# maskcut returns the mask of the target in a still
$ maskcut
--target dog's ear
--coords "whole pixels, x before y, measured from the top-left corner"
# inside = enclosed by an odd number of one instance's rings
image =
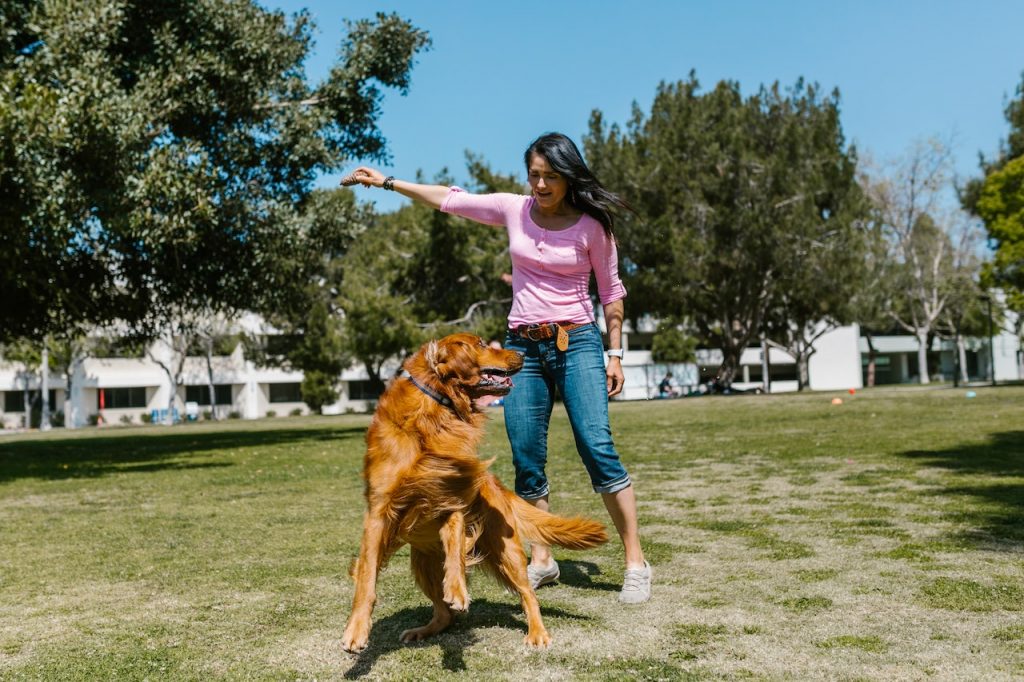
[[[453,351],[452,344],[442,341],[432,341],[427,344],[425,355],[425,359],[430,370],[444,382],[452,374],[453,368],[449,366],[455,355],[458,355]]]
[[[431,341],[426,344],[424,355],[425,360],[430,370],[436,372],[438,364],[443,361],[439,357],[439,344],[435,341]]]
[[[433,352],[428,349],[427,357],[428,365],[443,382],[447,382],[453,379],[462,379],[472,375],[475,355],[464,343],[441,340],[435,343]]]

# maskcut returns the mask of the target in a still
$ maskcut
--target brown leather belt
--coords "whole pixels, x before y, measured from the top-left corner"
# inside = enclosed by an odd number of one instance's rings
[[[566,332],[579,327],[585,326],[592,323],[581,323],[557,322],[555,323],[542,323],[527,325],[520,325],[513,330],[518,335],[524,338],[534,341],[540,341],[549,339],[557,336],[560,329]]]

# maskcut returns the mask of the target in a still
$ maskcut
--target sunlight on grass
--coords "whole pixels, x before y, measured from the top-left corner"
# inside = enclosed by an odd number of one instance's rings
[[[936,608],[958,611],[991,611],[997,609],[1016,611],[1024,609],[1024,587],[1017,583],[1005,582],[993,585],[985,585],[973,580],[942,577],[933,580],[922,586],[921,593],[927,605]]]
[[[553,644],[549,651],[528,651],[521,643],[527,627],[518,600],[481,572],[470,573],[471,607],[444,634],[415,646],[399,644],[398,633],[428,621],[431,607],[410,576],[408,549],[400,550],[381,574],[369,649],[357,658],[342,654],[339,643],[353,594],[347,571],[358,550],[364,504],[361,471],[367,416],[313,417],[166,427],[93,429],[3,436],[0,453],[0,678],[57,680],[344,679],[510,680],[517,679],[939,679],[999,679],[1022,671],[1024,584],[1024,427],[1024,387],[979,390],[970,402],[954,391],[862,390],[834,410],[828,394],[688,399],[610,405],[616,444],[636,484],[643,547],[655,573],[652,602],[629,609],[617,603],[624,561],[618,540],[589,552],[554,551],[563,569],[560,581],[537,592]],[[548,442],[552,511],[611,521],[582,469],[567,420],[557,405]],[[494,409],[480,456],[496,458],[492,470],[508,485],[514,472],[499,410]]]

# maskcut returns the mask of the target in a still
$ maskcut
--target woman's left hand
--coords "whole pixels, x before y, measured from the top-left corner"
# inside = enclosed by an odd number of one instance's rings
[[[608,397],[610,398],[621,393],[624,386],[624,374],[621,365],[621,360],[616,357],[610,357],[608,363],[606,370]]]

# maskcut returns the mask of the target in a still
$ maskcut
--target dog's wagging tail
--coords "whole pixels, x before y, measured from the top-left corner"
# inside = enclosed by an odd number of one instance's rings
[[[520,597],[528,623],[527,646],[548,647],[551,639],[542,622],[538,602],[528,578],[524,541],[534,541],[578,550],[595,547],[609,539],[602,524],[590,519],[561,517],[537,509],[506,489],[489,469],[492,460],[481,461],[476,453],[486,418],[473,401],[483,395],[506,395],[511,389],[514,375],[523,367],[519,353],[489,347],[481,338],[467,334],[455,334],[426,344],[402,366],[408,376],[393,380],[382,396],[366,436],[367,446],[364,462],[366,509],[359,555],[353,565],[354,592],[352,612],[341,641],[345,650],[358,653],[368,645],[378,572],[398,548],[409,543],[413,578],[433,604],[433,617],[425,625],[402,632],[403,642],[415,642],[443,631],[452,622],[454,612],[467,610],[470,602],[466,581],[466,567],[478,564]]]

